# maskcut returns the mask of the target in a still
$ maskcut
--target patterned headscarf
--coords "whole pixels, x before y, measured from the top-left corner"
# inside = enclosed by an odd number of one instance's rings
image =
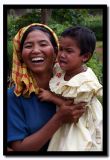
[[[29,97],[32,92],[35,92],[33,93],[38,94],[39,90],[39,88],[36,84],[36,82],[32,74],[29,70],[24,62],[22,62],[21,51],[21,40],[24,34],[27,30],[29,28],[33,26],[39,26],[44,28],[48,30],[52,35],[54,39],[58,46],[58,40],[56,35],[51,28],[50,29],[47,25],[36,23],[34,23],[30,25],[26,27],[21,28],[16,35],[13,40],[13,60],[12,75],[12,79],[14,82],[15,86],[14,93],[15,93],[17,97],[18,96],[22,95],[26,97]]]

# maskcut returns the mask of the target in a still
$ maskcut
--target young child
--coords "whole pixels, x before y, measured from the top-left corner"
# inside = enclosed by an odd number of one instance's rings
[[[70,124],[66,124],[56,131],[56,132],[53,136],[49,145],[48,151],[102,151],[102,104],[98,101],[97,96],[102,96],[102,86],[93,72],[92,69],[84,65],[92,56],[95,49],[96,42],[96,38],[94,33],[89,29],[85,27],[79,27],[71,28],[66,29],[61,35],[59,42],[60,43],[60,47],[58,55],[58,63],[55,64],[54,69],[54,75],[49,84],[51,92],[43,89],[40,90],[39,97],[42,101],[51,101],[55,103],[59,106],[66,101],[63,99],[68,99],[73,100],[74,103],[85,102],[87,103],[86,107],[86,111],[81,117],[77,123]]]

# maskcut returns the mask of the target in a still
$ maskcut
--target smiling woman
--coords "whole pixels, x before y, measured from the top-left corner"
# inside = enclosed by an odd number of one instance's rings
[[[24,42],[23,48],[22,51],[22,57],[24,62],[28,67],[29,68],[30,68],[34,75],[35,75],[45,70],[46,73],[46,70],[50,70],[49,72],[53,71],[52,70],[54,61],[55,61],[56,55],[54,52],[54,49],[50,40],[46,33],[42,31],[38,30],[33,30],[35,31],[30,32],[27,37],[25,41]],[[48,68],[48,67],[50,63],[52,64],[50,68]]]
[[[49,88],[49,82],[53,74],[53,66],[56,59],[56,55],[58,51],[58,42],[57,37],[53,31],[47,26],[42,24],[35,23],[30,25],[19,30],[19,31],[14,38],[14,42],[13,49],[14,47],[13,56],[13,61],[12,76],[14,84],[14,87],[8,89],[8,98],[7,103],[8,101],[7,112],[7,129],[8,133],[7,142],[8,147],[11,147],[13,151],[47,151],[48,143],[51,138],[56,131],[61,126],[65,123],[69,123],[74,122],[74,116],[78,118],[84,113],[85,109],[83,109],[84,103],[81,103],[76,105],[68,103],[63,104],[63,107],[60,108],[58,112],[56,112],[56,107],[54,103],[50,102],[41,102],[38,98],[40,88],[47,89]]]
[[[23,90],[23,94],[29,94],[32,92],[36,92],[34,93],[38,94],[38,88],[42,86],[42,84],[44,88],[47,88],[48,81],[49,79],[52,75],[52,70],[58,49],[58,42],[57,37],[55,34],[48,26],[40,24],[35,24],[35,23],[21,29],[17,34],[14,39],[14,47],[13,62],[17,62],[20,65],[16,66],[16,63],[13,63],[13,67],[12,74],[13,79],[16,85],[15,90],[16,95],[20,95],[21,94],[21,90]],[[19,76],[16,76],[17,73],[18,75],[18,71],[20,73]],[[21,70],[23,70],[22,73],[21,75]],[[43,74],[41,74],[39,73],[43,72]],[[38,77],[37,74],[39,74],[40,75]],[[19,46],[18,44],[20,44],[20,48]],[[18,77],[21,76],[21,78]],[[42,79],[42,81],[39,80]],[[18,69],[19,66],[19,71]],[[36,82],[37,79],[37,84]],[[24,83],[25,85],[22,84]],[[42,57],[42,61],[41,59]],[[27,69],[28,67],[28,71]],[[47,73],[48,71],[48,75]],[[31,78],[30,76],[31,74]]]

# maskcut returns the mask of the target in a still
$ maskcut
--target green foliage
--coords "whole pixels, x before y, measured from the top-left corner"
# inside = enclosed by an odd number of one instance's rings
[[[51,27],[55,30],[58,35],[66,28],[71,26],[82,25],[88,27],[94,31],[96,35],[97,39],[102,41],[102,24],[102,17],[98,15],[99,16],[93,16],[93,12],[94,13],[92,10],[92,15],[88,13],[90,12],[89,9],[53,9],[52,14],[51,20],[49,22],[50,27]],[[8,40],[12,40],[12,39],[20,28],[30,24],[31,23],[36,22],[40,22],[41,16],[41,9],[36,9],[38,10],[33,9],[31,13],[27,13],[24,15],[20,17],[16,17],[8,16]]]
[[[40,12],[38,9],[37,11],[33,9],[31,13],[27,13],[24,15],[20,17],[16,20],[16,29],[19,29],[32,23],[36,23],[34,22],[38,23],[40,20]]]
[[[98,79],[101,84],[103,84],[103,80],[102,82],[103,78],[103,76],[102,71],[103,73],[102,69],[103,71],[103,67],[101,62],[99,62],[99,58],[96,53],[96,51],[93,56],[87,64],[87,66],[92,68]]]
[[[8,74],[10,74],[12,66],[12,58],[13,48],[12,41],[8,41],[7,45],[8,51],[8,68],[7,66],[8,70]]]
[[[80,21],[83,21],[86,14],[87,17],[87,10],[85,9],[54,9],[52,13],[52,19],[56,21],[57,21],[57,23],[63,24],[68,23],[70,25],[74,25],[72,26],[77,25],[78,25],[82,22]]]
[[[89,8],[91,9],[87,9],[89,14],[94,16],[103,14],[103,10],[101,9],[97,9],[99,8],[95,9]]]
[[[74,9],[74,12],[72,12],[72,21],[71,22],[73,26],[80,25],[81,25],[81,24],[84,20],[85,18],[88,14],[86,9]]]
[[[93,9],[95,10],[87,9],[54,9],[52,13],[52,21],[55,23],[50,23],[56,27],[52,27],[55,28],[58,32],[58,34],[61,33],[59,30],[63,31],[61,30],[66,27],[67,27],[79,25],[88,27],[89,28],[95,32],[97,40],[100,41],[98,40],[102,41],[103,33],[102,28],[103,22],[101,14],[102,16],[102,10]],[[98,14],[99,12],[100,14],[100,15]],[[56,28],[60,27],[59,28],[59,29]]]
[[[82,21],[81,25],[85,26],[89,28],[94,31],[98,42],[99,40],[102,41],[103,37],[103,32],[102,28],[103,24],[102,16],[101,15],[99,16],[100,15],[96,16],[89,15],[88,17],[85,17],[84,21]]]
[[[18,31],[19,29],[30,24],[36,22],[37,24],[40,20],[40,11],[38,8],[37,12],[34,8],[31,13],[27,13],[24,15],[20,17],[18,17],[8,16],[8,40],[12,40],[12,39]]]
[[[96,45],[98,49],[99,48],[103,48],[103,42],[102,41],[98,41]]]
[[[7,28],[8,30],[7,35],[8,41],[12,40],[13,36],[14,37],[16,33],[16,18],[15,18],[12,16],[8,16],[7,23]]]
[[[51,19],[49,22],[48,26],[53,29],[53,31],[57,34],[58,38],[62,32],[68,27],[69,27],[69,24],[65,22],[65,24],[64,22],[62,26],[62,24],[55,21]]]

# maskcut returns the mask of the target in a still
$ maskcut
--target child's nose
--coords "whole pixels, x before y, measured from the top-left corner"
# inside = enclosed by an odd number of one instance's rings
[[[61,52],[60,56],[63,58],[67,57],[66,56],[65,51],[64,51],[62,52]]]

